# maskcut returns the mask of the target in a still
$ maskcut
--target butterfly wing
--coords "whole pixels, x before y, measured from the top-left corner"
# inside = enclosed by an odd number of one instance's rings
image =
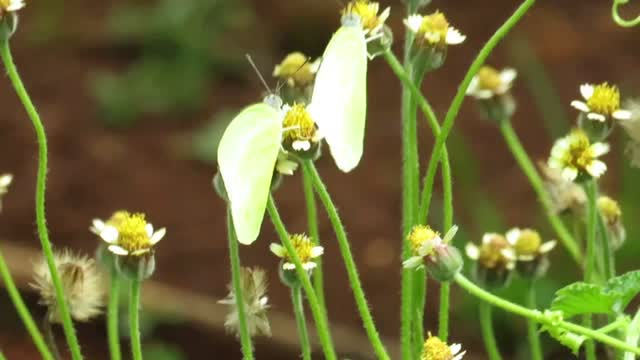
[[[226,129],[221,139],[218,149],[218,162],[222,178],[224,182],[230,204],[234,227],[239,241],[244,244],[250,244],[256,240],[259,234],[268,198],[276,160],[280,148],[282,128],[282,113],[267,104],[261,103],[249,106],[234,118]]]
[[[333,36],[328,45],[323,56],[321,65],[316,77],[313,94],[309,108],[310,113],[328,144],[337,167],[346,173],[356,167],[362,157],[363,149],[366,112],[366,91],[367,49],[365,35],[360,26],[342,26]]]

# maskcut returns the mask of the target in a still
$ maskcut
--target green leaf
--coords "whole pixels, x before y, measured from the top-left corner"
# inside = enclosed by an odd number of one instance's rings
[[[640,291],[640,271],[632,271],[609,280],[603,289],[603,294],[611,297],[615,300],[612,309],[616,312],[623,312],[630,302]]]
[[[602,287],[598,285],[581,282],[576,282],[558,290],[556,296],[551,305],[551,309],[555,311],[562,311],[565,318],[570,318],[576,315],[591,313],[600,313],[605,314],[610,313],[615,302],[615,297],[610,294],[605,294]]]

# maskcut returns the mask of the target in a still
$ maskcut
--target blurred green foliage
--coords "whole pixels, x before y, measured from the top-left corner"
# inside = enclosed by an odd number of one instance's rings
[[[207,98],[208,85],[219,75],[240,70],[234,61],[244,50],[229,40],[229,33],[246,30],[251,23],[252,14],[242,0],[186,0],[178,2],[170,0],[160,0],[150,5],[142,5],[125,3],[114,10],[108,22],[108,31],[114,43],[114,48],[135,53],[135,60],[122,72],[100,74],[93,79],[91,86],[99,107],[101,117],[109,126],[122,127],[129,126],[143,114],[179,114],[199,109]]]
[[[168,344],[160,343],[152,344],[145,345],[144,350],[144,358],[148,360],[183,360],[187,359],[187,358],[183,351],[177,347]]]
[[[205,126],[193,132],[191,136],[191,155],[197,160],[207,164],[216,165],[217,163],[217,148],[223,133],[227,126],[238,112],[238,109],[232,110],[223,110],[215,114]]]

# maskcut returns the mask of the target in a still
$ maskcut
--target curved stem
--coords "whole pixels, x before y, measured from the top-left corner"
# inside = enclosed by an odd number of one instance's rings
[[[133,360],[142,360],[143,358],[142,354],[141,339],[139,324],[140,291],[141,281],[136,279],[131,280],[130,297],[129,309],[130,325],[131,348]]]
[[[529,345],[530,346],[531,360],[543,360],[543,357],[538,330],[536,322],[531,319],[527,319],[527,326]],[[527,307],[535,309],[537,306],[536,295],[535,282],[531,281],[528,287],[526,303]]]
[[[35,129],[39,150],[39,159],[36,185],[35,206],[37,230],[41,244],[50,272],[55,291],[59,311],[65,335],[73,360],[81,360],[82,356],[79,344],[63,288],[56,265],[46,223],[45,206],[46,180],[48,165],[48,154],[47,141],[45,129],[37,111],[30,98],[22,82],[12,58],[8,41],[1,41],[0,46],[0,53],[9,78]]]
[[[319,301],[306,271],[303,267],[299,257],[289,237],[289,234],[279,214],[272,196],[268,196],[267,209],[275,229],[283,245],[286,249],[296,267],[296,272],[301,282],[306,294],[307,298],[316,326],[319,339],[324,355],[327,360],[337,360],[327,322],[327,317],[320,306]]]
[[[544,209],[544,213],[560,240],[574,260],[580,265],[582,262],[582,255],[576,241],[567,229],[561,219],[554,213],[551,200],[548,193],[545,188],[543,181],[526,152],[513,128],[509,119],[505,119],[500,122],[500,130],[511,152],[536,193]]]
[[[319,231],[317,209],[312,179],[308,173],[303,171],[303,187],[307,210],[308,231],[310,236],[317,245],[321,245]],[[327,313],[325,299],[324,288],[322,256],[315,259],[317,265],[313,272],[312,278],[315,292],[318,298],[319,304],[325,313]]]
[[[254,358],[252,341],[248,326],[246,308],[241,280],[241,271],[239,249],[238,242],[233,225],[230,208],[227,212],[227,227],[229,247],[229,252],[231,267],[231,271],[233,292],[236,303],[240,337],[243,360],[253,360]]]
[[[110,277],[111,284],[107,313],[107,330],[110,353],[111,360],[122,360],[119,331],[119,310],[120,288],[120,283],[121,279],[114,265]]]
[[[313,162],[306,159],[303,163],[304,171],[309,171],[312,177],[314,185],[320,199],[326,210],[337,237],[338,243],[345,265],[358,310],[360,314],[365,330],[372,345],[379,359],[390,359],[382,342],[376,328],[361,284],[356,265],[351,252],[345,229],[338,214],[337,210]]]
[[[588,328],[569,322],[563,320],[559,321],[548,318],[538,310],[526,308],[501,298],[488,292],[476,285],[460,273],[455,276],[456,283],[472,295],[485,302],[509,312],[537,322],[544,325],[558,327],[577,334],[582,335],[600,342],[609,346],[637,354],[640,354],[640,348],[628,344],[616,338],[600,332],[596,330]]]
[[[639,16],[632,20],[627,20],[622,18],[619,14],[619,7],[624,4],[628,3],[628,0],[614,0],[612,7],[612,16],[615,22],[620,26],[628,28],[640,25],[640,16]]]
[[[489,360],[501,360],[502,358],[498,349],[493,328],[492,321],[492,306],[488,303],[482,301],[479,305],[479,319],[481,327],[482,335],[485,346]]]
[[[30,335],[36,347],[44,360],[56,360],[46,344],[45,340],[23,300],[12,278],[9,269],[0,250],[0,276],[15,307],[17,312]]]
[[[299,339],[302,350],[303,360],[311,360],[311,350],[305,317],[304,310],[301,288],[298,286],[291,288],[291,295],[298,332]]]

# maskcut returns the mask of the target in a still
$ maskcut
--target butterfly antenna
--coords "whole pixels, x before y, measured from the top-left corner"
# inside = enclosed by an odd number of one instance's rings
[[[249,54],[245,54],[246,58],[249,63],[255,72],[268,93],[272,93],[272,92],[268,84],[258,68]]]

